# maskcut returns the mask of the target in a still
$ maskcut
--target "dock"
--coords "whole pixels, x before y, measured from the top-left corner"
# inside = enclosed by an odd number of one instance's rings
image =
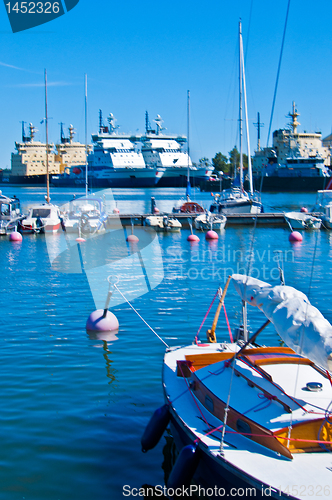
[[[283,213],[276,213],[245,214],[232,214],[226,215],[227,219],[226,228],[229,226],[242,226],[254,225],[257,218],[257,226],[282,227],[288,227]],[[120,219],[122,226],[130,226],[132,223],[137,226],[144,226],[145,219],[150,216],[155,214],[127,214],[109,215],[107,223],[110,228],[117,223]],[[178,219],[181,223],[184,229],[189,228],[188,218],[193,223],[195,218],[201,214],[187,214],[161,213],[157,215],[172,217]]]

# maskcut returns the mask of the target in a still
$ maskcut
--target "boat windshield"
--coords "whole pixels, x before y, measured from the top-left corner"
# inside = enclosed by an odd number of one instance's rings
[[[31,216],[31,217],[35,218],[39,217],[42,218],[46,218],[50,217],[51,213],[51,211],[50,209],[40,208],[35,208],[37,209],[33,209]]]
[[[1,206],[1,215],[4,216],[9,216],[10,214],[10,205],[6,203],[2,203]]]

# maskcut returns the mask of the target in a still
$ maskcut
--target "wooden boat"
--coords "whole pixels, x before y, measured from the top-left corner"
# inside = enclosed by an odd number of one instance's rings
[[[285,212],[284,215],[286,222],[290,225],[291,230],[306,229],[320,229],[322,222],[321,218],[312,215],[304,212]]]
[[[196,229],[205,231],[212,230],[221,230],[225,227],[227,220],[226,216],[221,214],[222,215],[214,215],[209,212],[205,212],[205,213],[195,218],[194,223]]]
[[[241,275],[233,275],[231,279],[243,302],[258,307],[268,319],[259,330],[249,338],[246,327],[241,328],[236,340],[228,343],[216,341],[215,330],[219,313],[224,301],[227,284],[220,300],[212,328],[208,332],[208,343],[195,342],[184,347],[167,348],[163,365],[163,386],[166,404],[154,414],[142,438],[142,448],[146,450],[153,447],[170,420],[172,435],[180,452],[167,483],[169,489],[202,487],[209,488],[211,498],[219,498],[221,489],[224,496],[231,496],[225,485],[229,484],[241,489],[240,496],[305,499],[309,496],[331,496],[331,473],[332,429],[331,412],[332,390],[332,326],[302,293],[289,286],[272,286],[256,279]],[[257,336],[270,321],[287,346],[266,347],[256,345]],[[193,477],[196,484],[190,484]]]

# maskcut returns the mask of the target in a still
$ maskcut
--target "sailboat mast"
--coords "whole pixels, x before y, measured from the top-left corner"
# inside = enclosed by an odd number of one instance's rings
[[[245,76],[244,57],[243,48],[243,44],[242,35],[241,38],[241,42],[240,40],[241,45],[240,47],[242,63],[242,69],[243,87],[243,91],[245,111],[246,134],[247,141],[248,163],[248,173],[250,190],[251,196],[253,193],[252,169],[251,160],[250,140],[249,137],[249,124],[247,106],[246,83]]]
[[[187,94],[187,193],[186,191],[187,201],[191,200],[190,199],[190,168],[189,164],[190,152],[190,141],[189,143],[190,135],[190,92],[188,89]]]
[[[86,196],[88,196],[88,152],[87,131],[87,74],[85,74],[85,188]]]
[[[46,202],[49,203],[50,201],[50,196],[49,175],[49,171],[48,150],[48,117],[47,96],[47,73],[46,68],[44,72],[45,88],[45,117],[46,137],[46,185],[47,189]]]
[[[242,77],[242,54],[241,50],[242,42],[242,25],[240,19],[239,24],[239,130],[240,152],[240,187],[243,192],[243,154],[242,137],[243,133],[242,116],[242,90],[243,86]]]

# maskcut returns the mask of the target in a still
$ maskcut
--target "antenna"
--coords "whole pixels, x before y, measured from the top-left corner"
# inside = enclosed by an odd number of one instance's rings
[[[264,123],[261,123],[260,120],[260,114],[258,111],[257,116],[257,123],[254,123],[254,125],[257,129],[257,151],[259,151],[261,150],[260,145],[260,130],[263,126],[264,128]]]

